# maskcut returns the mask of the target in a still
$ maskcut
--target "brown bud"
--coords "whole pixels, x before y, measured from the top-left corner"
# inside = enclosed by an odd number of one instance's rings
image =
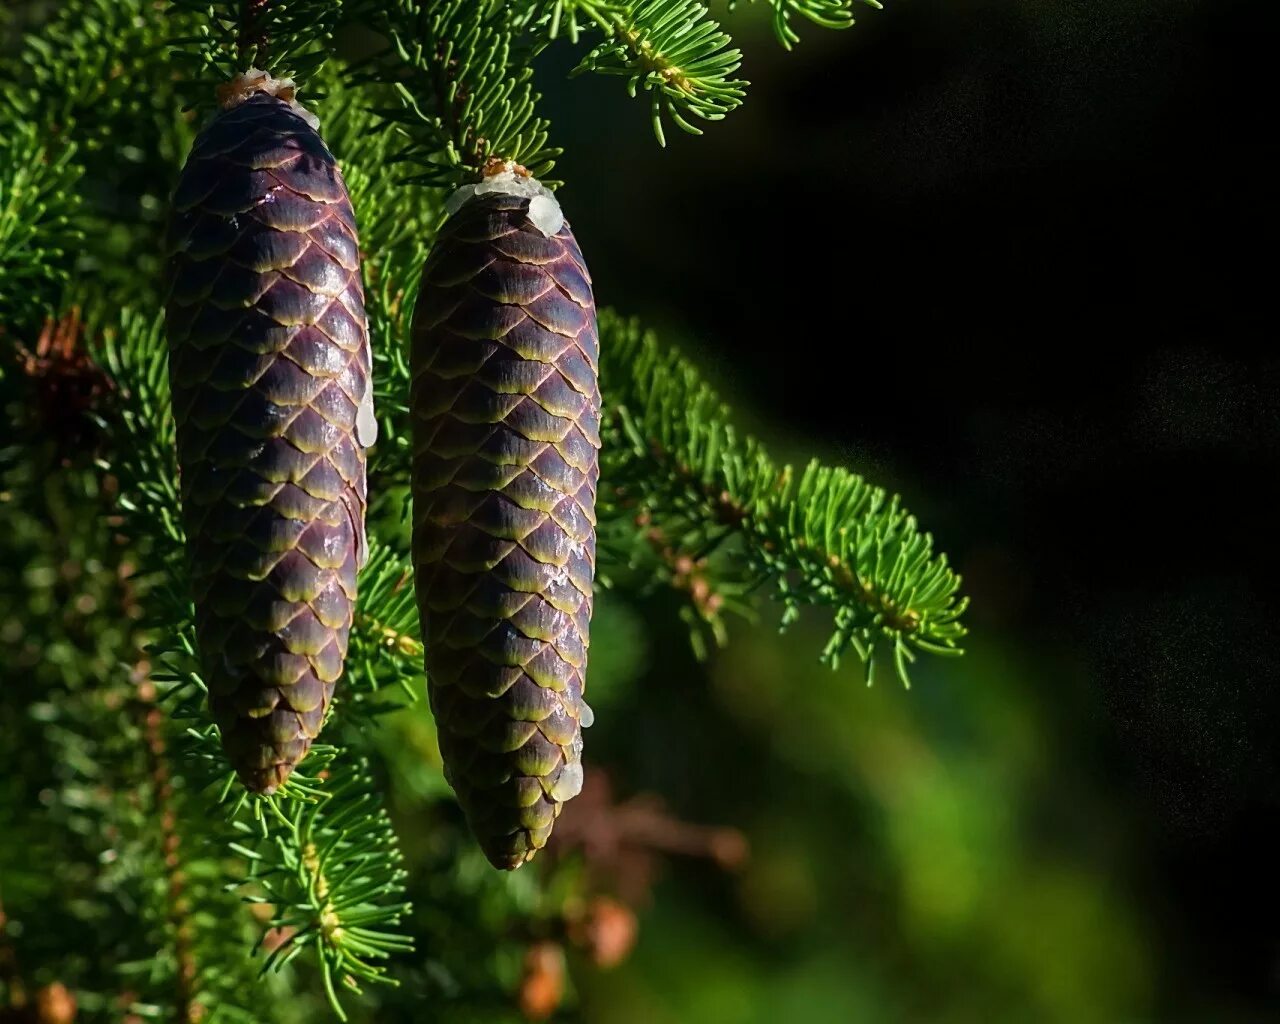
[[[262,948],[265,953],[270,953],[292,941],[296,933],[296,928],[291,926],[269,928],[262,938]]]
[[[525,955],[518,997],[520,1010],[529,1021],[540,1021],[549,1018],[559,1006],[563,998],[565,981],[565,968],[563,951],[559,944],[549,941],[541,941],[531,946]]]
[[[637,938],[638,924],[635,914],[628,906],[608,896],[597,896],[591,901],[583,915],[570,923],[569,934],[572,941],[585,951],[595,966],[602,969],[612,968],[623,962],[634,947]]]
[[[36,1020],[41,1024],[71,1024],[76,1020],[77,1006],[75,997],[67,987],[58,981],[44,986],[35,993]]]
[[[711,856],[722,869],[730,871],[742,867],[749,857],[749,847],[746,837],[736,829],[726,828],[716,830],[710,839],[709,843]]]

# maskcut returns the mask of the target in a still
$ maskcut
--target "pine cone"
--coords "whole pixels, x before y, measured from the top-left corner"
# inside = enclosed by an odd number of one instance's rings
[[[554,201],[491,191],[471,198],[444,224],[424,271],[413,334],[411,407],[413,420],[414,548],[417,594],[425,638],[429,691],[447,776],[484,851],[495,867],[515,869],[545,845],[562,804],[581,788],[581,726],[591,724],[583,696],[595,555],[595,506],[599,440],[598,344],[594,300],[583,259],[567,223],[548,236],[529,218],[531,202],[554,206]]]
[[[248,789],[271,794],[304,756],[321,727],[345,660],[359,565],[364,561],[365,445],[372,442],[371,366],[355,222],[345,185],[333,158],[300,108],[267,92],[251,92],[238,96],[200,133],[178,182],[170,228],[172,286],[167,315],[183,511],[201,662],[213,712],[229,759]]]

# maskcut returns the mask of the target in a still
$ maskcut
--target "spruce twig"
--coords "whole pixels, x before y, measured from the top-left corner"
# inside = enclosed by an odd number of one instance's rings
[[[689,134],[701,135],[703,130],[690,120],[718,121],[742,103],[748,83],[733,77],[741,64],[741,51],[730,46],[732,40],[708,15],[707,8],[698,0],[640,0],[625,4],[581,2],[574,6],[596,24],[606,39],[585,57],[573,74],[589,72],[626,77],[628,94],[634,98],[640,88],[651,93],[651,122],[658,142],[665,146],[664,117]]]
[[[830,607],[835,626],[822,657],[834,666],[849,646],[863,659],[870,682],[877,654],[887,648],[898,676],[906,684],[916,652],[954,655],[965,630],[959,621],[967,602],[958,595],[959,579],[897,498],[848,471],[812,462],[802,471],[775,464],[757,440],[736,434],[726,409],[689,363],[631,322],[606,313],[601,320],[602,377],[607,413],[600,544],[611,570],[653,572],[640,553],[652,547],[649,530],[661,526],[665,542],[694,562],[710,555],[711,576],[725,592],[738,598],[763,588],[783,605],[782,626],[792,623],[805,605]]]
[[[194,999],[197,973],[186,876],[182,862],[182,840],[169,761],[169,750],[164,734],[164,712],[156,704],[157,692],[149,677],[150,665],[144,658],[134,669],[137,708],[148,754],[153,811],[159,825],[163,863],[167,879],[166,896],[175,962],[175,1007],[179,1024],[199,1024],[204,1009]]]
[[[792,23],[793,17],[798,17],[822,28],[839,30],[851,28],[855,22],[852,12],[853,0],[767,0],[771,9],[771,19],[775,34],[783,47],[789,51],[801,38]],[[882,4],[877,0],[857,0],[861,3],[876,10],[882,9]],[[739,0],[729,0],[729,8],[732,12],[737,6]]]
[[[548,122],[536,113],[538,94],[533,90],[531,61],[541,46],[520,44],[520,24],[509,5],[493,5],[465,0],[394,0],[374,23],[387,42],[385,50],[354,79],[365,86],[390,83],[396,92],[396,104],[375,107],[380,117],[399,131],[407,143],[395,159],[413,164],[416,172],[406,180],[419,184],[450,185],[478,179],[490,160],[513,161],[544,182],[560,151],[548,147]]]

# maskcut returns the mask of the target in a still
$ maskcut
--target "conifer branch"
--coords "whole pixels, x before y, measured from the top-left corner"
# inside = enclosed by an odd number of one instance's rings
[[[730,46],[732,40],[708,14],[707,8],[698,0],[640,0],[624,4],[601,3],[579,0],[571,5],[574,14],[580,13],[594,22],[606,39],[587,54],[573,74],[589,72],[627,77],[627,92],[634,98],[640,88],[651,93],[651,120],[657,141],[665,146],[664,117],[688,133],[699,135],[703,132],[691,119],[718,121],[742,103],[748,83],[733,76],[741,64],[741,51]]]
[[[784,629],[808,606],[829,607],[835,624],[821,659],[835,666],[850,647],[863,660],[869,682],[879,657],[888,656],[898,677],[909,685],[909,666],[920,652],[955,656],[966,630],[959,621],[968,601],[958,595],[960,580],[899,500],[850,471],[813,462],[802,470],[776,464],[756,440],[737,434],[726,407],[686,360],[664,348],[638,325],[606,310],[601,313],[601,379],[605,411],[599,538],[602,576],[609,582],[644,589],[658,582],[688,594],[693,643],[705,651],[704,631],[717,643],[725,643],[724,612],[752,615],[758,593],[766,592],[782,605]],[[391,486],[403,486],[408,474],[407,452],[388,452],[381,468]],[[388,368],[400,376],[387,382],[392,390],[408,388],[407,370]]]
[[[82,234],[76,222],[80,204],[76,190],[80,175],[73,143],[52,148],[42,143],[37,125],[24,121],[14,126],[11,133],[0,126],[0,321],[13,327],[30,324],[56,301],[57,289],[67,276],[73,247]]]
[[[152,0],[83,0],[58,5],[48,22],[24,37],[22,47],[10,58],[0,63],[0,122],[21,121],[38,125],[53,137],[76,132],[93,150],[109,145],[113,119],[103,115],[125,111],[136,113],[158,102],[168,103],[167,92],[152,96],[137,83],[150,77],[156,64],[165,73],[163,47],[166,31],[171,31]]]
[[[957,595],[960,581],[897,498],[848,471],[814,462],[801,471],[774,463],[757,440],[736,434],[725,407],[689,364],[632,323],[606,313],[601,319],[602,381],[607,399],[600,544],[609,569],[654,571],[646,556],[654,524],[677,557],[710,561],[709,576],[723,592],[742,597],[764,587],[782,604],[784,628],[807,606],[826,606],[833,612],[834,629],[822,657],[833,665],[850,646],[864,661],[869,682],[878,655],[887,653],[904,684],[916,653],[957,654],[965,631],[959,620],[967,601]],[[705,600],[699,611],[713,622],[718,609]],[[659,577],[675,581],[675,573],[659,568]]]
[[[171,186],[169,175],[189,144],[191,128],[173,101],[173,74],[165,55],[168,34],[191,26],[183,16],[166,17],[155,0],[72,0],[58,4],[47,21],[0,61],[0,151],[35,131],[44,154],[30,153],[31,163],[0,165],[0,180],[24,167],[48,176],[50,167],[61,167],[56,180],[49,180],[45,223],[56,229],[30,244],[21,260],[46,266],[46,285],[75,265],[75,298],[107,292],[113,304],[153,296],[159,291],[160,220]],[[41,316],[63,307],[58,290],[43,285],[30,292]],[[48,259],[42,252],[51,245],[65,251],[64,259]],[[55,227],[60,217],[75,224],[65,232]]]
[[[396,159],[410,162],[419,169],[410,182],[447,186],[478,178],[489,160],[514,161],[540,179],[549,173],[559,152],[548,147],[548,122],[534,110],[539,97],[533,88],[531,61],[538,48],[519,44],[520,21],[512,7],[465,0],[393,0],[373,22],[388,42],[385,52],[355,79],[365,84],[391,81],[398,103],[377,108],[377,113],[401,132],[407,143]]]
[[[316,73],[331,58],[334,33],[349,15],[349,3],[338,0],[169,0],[171,11],[191,29],[171,36],[172,59],[184,69],[194,87],[190,99],[195,105],[206,105],[213,99],[208,85],[222,83],[253,66],[278,78],[292,78],[301,83]]]
[[[272,0],[242,0],[239,19],[239,31],[235,41],[241,62],[246,68],[256,62],[254,58],[265,58],[269,39],[265,17],[267,8]]]
[[[149,759],[153,813],[159,822],[168,914],[175,964],[175,1008],[179,1024],[196,1024],[203,1012],[194,1001],[194,985],[198,974],[193,948],[193,928],[186,875],[182,863],[182,839],[177,810],[174,805],[174,788],[168,760],[169,753],[164,731],[164,714],[156,704],[156,687],[147,677],[149,666],[144,660],[134,669],[137,680],[137,703]]]
[[[237,788],[219,742],[218,731],[204,713],[205,689],[198,670],[190,605],[185,593],[172,418],[169,413],[167,355],[159,321],[125,311],[117,323],[102,329],[102,361],[118,384],[121,400],[116,425],[122,443],[114,458],[103,464],[120,479],[121,505],[128,523],[149,527],[153,544],[143,553],[147,571],[157,579],[150,601],[152,676],[176,720],[190,723],[182,734],[184,767],[192,791],[206,794],[211,816],[219,804],[232,836],[232,849],[246,860],[248,871],[239,884],[263,884],[275,909],[274,927],[297,929],[292,942],[270,954],[263,969],[278,969],[309,945],[316,950],[335,1012],[342,1014],[333,979],[357,990],[360,981],[386,981],[385,969],[378,961],[409,942],[394,930],[408,905],[399,900],[404,878],[393,832],[376,799],[365,763],[331,746],[316,745],[300,767],[272,797],[253,797]],[[375,586],[361,626],[353,632],[354,643],[371,657],[385,650],[385,623],[403,624],[402,598],[390,588]],[[349,684],[379,683],[379,673],[354,673]]]
[[[178,845],[178,838],[206,828],[206,818],[188,815],[185,781],[169,762],[169,722],[154,703],[154,687],[129,666],[138,660],[138,600],[155,582],[134,572],[134,551],[110,505],[115,479],[60,457],[52,445],[53,468],[32,478],[5,473],[7,496],[22,515],[36,515],[45,531],[53,529],[51,511],[69,498],[75,503],[50,548],[21,527],[19,517],[6,518],[6,528],[27,534],[20,540],[93,589],[68,597],[28,625],[28,640],[42,655],[27,691],[7,694],[24,720],[16,736],[0,714],[0,748],[35,759],[6,761],[5,772],[20,770],[29,785],[58,795],[36,813],[39,826],[32,838],[7,826],[3,874],[25,890],[30,937],[49,929],[79,930],[77,945],[59,969],[85,1008],[114,1006],[171,1019],[193,1019],[215,1002],[230,1021],[245,991],[244,936],[238,936],[226,909],[237,905],[207,881],[222,868],[202,852],[203,842]],[[66,354],[79,324],[74,314],[59,321],[60,348]],[[86,636],[100,646],[91,658],[66,656]],[[115,392],[107,386],[93,392],[99,416]],[[105,376],[99,368],[83,365],[84,349],[77,345],[76,372]],[[36,411],[23,433],[42,430],[44,411]],[[26,880],[40,882],[33,892]]]
[[[789,51],[801,39],[792,23],[792,17],[802,18],[822,28],[837,30],[851,28],[855,22],[852,12],[853,0],[768,0],[774,32],[783,47]],[[878,0],[857,0],[878,11],[884,8]],[[729,0],[729,8],[732,12],[737,7],[739,0]],[[747,0],[752,4],[756,0]]]
[[[622,75],[652,94],[659,138],[664,120],[716,119],[742,101],[735,49],[694,0],[522,0],[505,5],[469,0],[396,0],[379,27],[389,51],[345,85],[325,59],[342,18],[372,17],[373,5],[307,0],[172,0],[166,17],[152,0],[66,0],[16,58],[0,60],[0,314],[7,328],[64,307],[63,280],[76,259],[75,297],[84,300],[94,352],[114,384],[94,392],[102,454],[95,471],[60,478],[57,486],[101,488],[75,508],[96,518],[114,496],[108,530],[77,529],[87,551],[104,551],[108,532],[129,547],[143,620],[109,619],[89,674],[52,700],[31,689],[29,718],[0,715],[0,745],[29,748],[24,764],[48,762],[57,802],[48,822],[19,822],[62,867],[53,882],[24,867],[24,912],[43,903],[94,935],[80,976],[66,978],[101,1011],[170,1019],[216,1007],[219,1021],[293,1020],[310,970],[340,1015],[342,989],[388,980],[387,959],[410,948],[400,923],[408,908],[399,851],[384,810],[369,721],[422,691],[422,650],[406,552],[408,370],[404,350],[422,264],[440,218],[435,194],[396,187],[403,160],[418,164],[418,181],[444,186],[476,173],[490,155],[513,158],[541,176],[554,159],[529,75],[529,60],[556,35],[600,34],[582,69]],[[341,160],[360,224],[381,436],[371,455],[370,549],[330,736],[272,798],[252,798],[236,786],[206,708],[188,600],[165,352],[156,310],[163,285],[159,231],[172,178],[196,120],[179,114],[162,48],[171,36],[207,102],[210,82],[255,63],[277,75],[308,75],[330,146]],[[726,612],[751,613],[759,593],[782,602],[784,623],[808,605],[831,607],[837,624],[826,653],[893,654],[901,673],[917,651],[954,652],[962,634],[958,580],[895,499],[845,471],[814,466],[799,474],[772,462],[757,443],[735,435],[724,409],[688,365],[618,318],[605,315],[601,350],[607,413],[600,548],[616,584],[678,588],[697,636],[723,641]],[[494,893],[470,877],[445,893],[463,915],[499,904],[508,916],[525,912],[533,897]],[[139,630],[149,641],[150,685],[141,714],[123,664],[136,661]],[[845,0],[770,0],[776,11],[835,22]],[[256,939],[268,991],[290,991],[294,1006],[279,1008],[246,983]],[[434,760],[420,771],[433,797],[444,787]],[[266,935],[241,900],[270,908]],[[370,105],[397,126],[382,132]]]
[[[348,763],[330,761],[320,775],[334,779],[314,801],[272,801],[269,839],[254,842],[253,828],[242,820],[234,824],[245,840],[232,846],[250,863],[244,885],[260,888],[263,895],[246,898],[273,906],[271,928],[286,938],[268,953],[262,972],[279,970],[309,946],[317,951],[326,993],[337,1016],[346,1020],[336,989],[337,984],[359,993],[361,981],[395,984],[383,962],[395,953],[411,951],[413,941],[393,930],[411,906],[402,900],[405,874],[390,823],[375,794],[366,763],[359,760]]]

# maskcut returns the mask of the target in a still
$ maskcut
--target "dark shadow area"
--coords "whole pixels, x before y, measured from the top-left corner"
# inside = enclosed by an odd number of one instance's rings
[[[750,102],[702,139],[674,138],[664,153],[636,131],[646,106],[543,78],[555,104],[567,208],[590,248],[600,299],[671,325],[670,336],[693,348],[725,391],[759,414],[773,434],[813,437],[872,477],[900,490],[965,573],[975,639],[1015,636],[1025,653],[1080,661],[1078,680],[1047,668],[1036,697],[1071,736],[1053,772],[1097,771],[1136,834],[1133,873],[1171,946],[1163,1004],[1172,1014],[1187,993],[1231,993],[1257,1012],[1276,1003],[1280,965],[1266,837],[1280,824],[1274,741],[1280,721],[1276,562],[1267,492],[1280,462],[1280,361],[1265,340],[1271,160],[1264,151],[1267,61],[1258,2],[1022,5],[989,1],[969,5],[903,4],[861,14],[856,29],[836,36],[810,30],[794,54],[776,53],[762,33],[748,34]],[[574,124],[613,123],[608,137],[575,133]]]

